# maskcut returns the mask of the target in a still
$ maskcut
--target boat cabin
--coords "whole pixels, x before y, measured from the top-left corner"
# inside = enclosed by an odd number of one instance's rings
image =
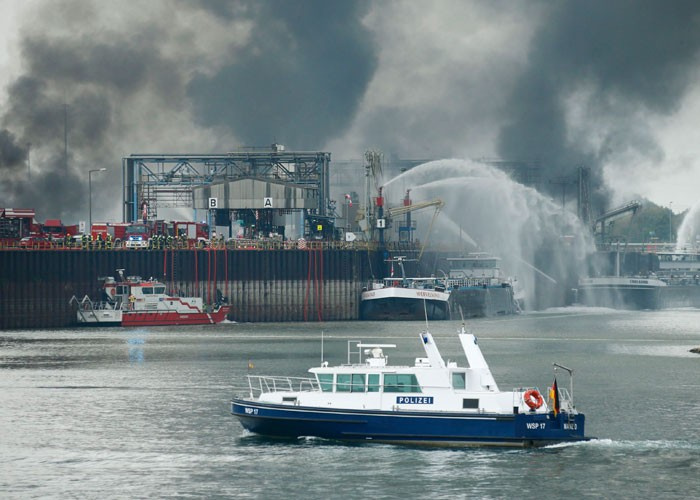
[[[659,260],[659,270],[662,271],[670,270],[690,272],[700,272],[700,254],[692,252],[658,252],[657,256]]]
[[[328,399],[326,405],[348,398],[368,408],[397,407],[403,404],[416,405],[424,404],[447,410],[500,410],[513,407],[512,394],[501,393],[472,335],[459,336],[469,363],[468,368],[458,366],[454,361],[444,362],[430,333],[423,333],[422,338],[427,357],[417,357],[413,366],[390,365],[383,349],[397,347],[392,344],[366,344],[356,341],[348,341],[348,357],[359,355],[359,362],[330,367],[325,363],[308,371],[316,378],[311,385]],[[286,403],[298,404],[298,401],[287,400]]]
[[[449,277],[453,279],[476,278],[483,278],[500,279],[499,258],[486,253],[470,253],[467,257],[449,258],[446,259],[449,266]]]
[[[155,310],[176,306],[175,302],[185,304],[189,307],[202,309],[203,305],[202,299],[198,297],[178,298],[169,296],[166,292],[166,284],[152,279],[145,280],[138,276],[129,276],[125,278],[122,274],[119,282],[113,277],[104,277],[104,292],[108,302],[130,309],[137,310]]]

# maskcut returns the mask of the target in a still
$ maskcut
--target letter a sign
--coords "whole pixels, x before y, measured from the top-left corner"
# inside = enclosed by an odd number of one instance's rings
[[[209,198],[208,201],[209,201],[208,208],[211,209],[217,209],[218,207],[218,198]]]
[[[271,197],[265,197],[264,200],[264,204],[263,208],[273,208],[273,201],[272,203],[273,198]]]

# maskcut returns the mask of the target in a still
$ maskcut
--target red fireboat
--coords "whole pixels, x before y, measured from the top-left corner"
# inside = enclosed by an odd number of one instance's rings
[[[98,301],[93,301],[87,295],[81,299],[73,296],[70,301],[77,304],[77,321],[79,325],[92,326],[157,326],[214,324],[222,322],[227,316],[231,307],[225,304],[226,299],[217,291],[217,303],[211,307],[204,305],[202,298],[173,296],[166,294],[166,286],[161,282],[151,279],[145,280],[138,276],[124,277],[124,269],[118,269],[119,281],[113,277],[104,277],[103,291],[104,297]]]

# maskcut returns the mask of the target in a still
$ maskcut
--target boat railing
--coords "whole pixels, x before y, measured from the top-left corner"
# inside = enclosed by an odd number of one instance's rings
[[[524,409],[525,405],[522,395],[529,390],[533,390],[541,394],[546,401],[548,410],[551,412],[554,408],[554,402],[551,397],[552,393],[550,392],[551,388],[548,387],[546,393],[541,392],[538,387],[526,387],[524,388],[517,388],[513,389],[513,406]],[[573,399],[568,389],[561,387],[558,388],[559,398],[559,411],[573,416],[577,411],[573,403]]]
[[[93,301],[87,295],[80,299],[75,296],[73,296],[69,302],[70,303],[76,302],[79,310],[88,312],[102,310],[118,310],[123,308],[123,303],[119,301],[111,302],[113,301]]]
[[[570,414],[577,413],[574,405],[572,396],[566,388],[559,388],[558,391],[559,393],[560,411],[565,412]]]
[[[367,290],[373,290],[391,287],[432,290],[436,288],[445,288],[445,280],[438,278],[413,278],[392,277],[375,280],[370,280],[366,286]]]
[[[256,398],[262,393],[311,391],[320,392],[320,386],[315,378],[276,376],[268,376],[248,375],[248,389],[251,397]]]
[[[504,280],[490,277],[468,277],[464,278],[451,278],[447,280],[447,289],[469,288],[490,286],[497,285],[503,286],[502,285],[509,282]]]

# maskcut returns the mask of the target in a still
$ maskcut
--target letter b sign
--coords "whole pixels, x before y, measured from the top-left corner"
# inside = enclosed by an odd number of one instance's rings
[[[218,207],[218,198],[209,198],[208,201],[208,208],[211,209],[217,209]]]

